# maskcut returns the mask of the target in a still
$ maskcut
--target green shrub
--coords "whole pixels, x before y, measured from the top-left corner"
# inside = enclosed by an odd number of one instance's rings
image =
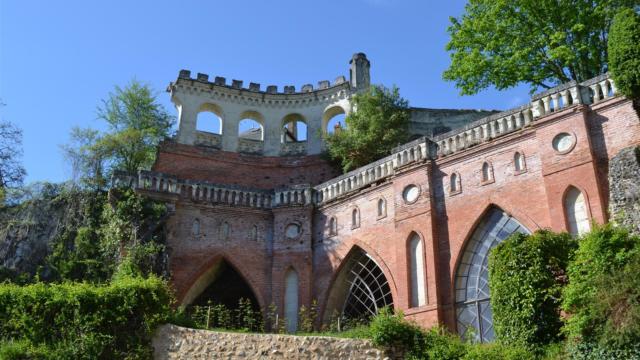
[[[608,42],[608,52],[610,68],[611,73],[617,88],[625,95],[631,98],[640,99],[640,15],[631,9],[627,8],[619,11],[614,18],[611,27]]]
[[[21,344],[26,341],[36,347],[47,347],[48,358],[117,359],[122,358],[149,358],[151,349],[149,345],[152,332],[158,324],[166,321],[170,312],[171,295],[164,281],[154,277],[146,279],[138,278],[123,278],[104,286],[97,286],[85,283],[46,284],[38,283],[21,287],[13,284],[0,284],[0,340],[6,342],[17,341]],[[8,351],[14,351],[16,346],[10,347]]]
[[[468,347],[468,352],[460,359],[465,360],[533,360],[537,358],[533,353],[526,349],[521,347],[515,347],[499,344],[475,344]]]
[[[640,334],[640,283],[637,276],[640,271],[640,237],[633,236],[625,229],[608,225],[595,228],[581,239],[575,258],[568,267],[569,283],[564,292],[563,308],[569,315],[565,329],[569,337],[571,347],[587,351],[598,348],[625,351],[632,348],[638,341]]]
[[[459,336],[449,333],[444,328],[438,327],[434,327],[426,331],[423,343],[421,347],[421,358],[451,360],[461,359],[466,353],[469,345],[463,343]]]
[[[421,346],[424,342],[424,332],[419,326],[406,320],[401,312],[395,314],[388,308],[383,308],[372,320],[370,325],[372,340],[375,345],[389,347],[400,348],[408,354],[413,355],[421,353]]]
[[[516,233],[493,249],[489,258],[489,276],[495,333],[498,340],[504,344],[526,347],[530,349],[553,342],[558,339],[563,322],[560,317],[561,293],[569,258],[577,246],[576,242],[567,233],[557,234],[547,230],[535,232],[531,235]]]

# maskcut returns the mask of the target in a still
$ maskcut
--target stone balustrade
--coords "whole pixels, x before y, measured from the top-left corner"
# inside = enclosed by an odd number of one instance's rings
[[[311,204],[313,199],[312,192],[312,188],[308,185],[298,185],[282,189],[278,189],[274,191],[274,196],[272,205],[273,207],[286,206],[307,205]]]
[[[217,148],[221,148],[222,142],[222,136],[219,134],[212,133],[201,131],[195,131],[195,139],[194,143],[195,145],[211,147]]]
[[[424,160],[430,158],[429,140],[424,137],[408,143],[395,149],[392,154],[384,158],[360,168],[354,170],[334,179],[314,187],[315,193],[315,203],[320,204],[325,203],[349,193],[353,192],[379,181],[394,174],[397,169],[407,165],[416,163]]]
[[[616,90],[613,82],[606,73],[597,77],[581,83],[572,81],[544,91],[533,96],[530,103],[513,109],[491,115],[449,132],[433,138],[438,148],[437,152],[438,156],[446,156],[523,128],[540,118],[568,107],[583,104],[589,105],[616,96]]]
[[[260,140],[256,140],[243,138],[238,138],[238,145],[237,152],[241,153],[254,154],[259,155],[263,153],[264,147],[264,142]]]
[[[301,141],[299,142],[289,142],[281,144],[281,150],[280,155],[285,156],[305,155],[307,152],[307,141]]]

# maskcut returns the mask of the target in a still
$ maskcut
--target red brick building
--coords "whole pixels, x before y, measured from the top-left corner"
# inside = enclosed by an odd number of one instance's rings
[[[186,71],[168,88],[179,111],[180,127],[176,139],[160,145],[155,169],[127,179],[141,192],[168,202],[174,210],[168,224],[168,246],[172,282],[181,304],[197,303],[209,295],[225,303],[247,296],[263,309],[274,303],[289,322],[289,329],[295,328],[298,308],[317,300],[324,323],[336,315],[351,318],[366,316],[387,305],[402,310],[406,316],[427,327],[440,322],[463,335],[469,329],[484,342],[493,338],[487,274],[487,251],[515,231],[530,232],[543,228],[579,234],[608,219],[608,161],[622,149],[640,144],[640,122],[629,100],[616,94],[613,82],[605,75],[579,84],[571,82],[534,96],[529,104],[504,112],[442,111],[426,117],[424,108],[412,119],[417,139],[396,149],[390,156],[341,176],[319,156],[323,148],[321,137],[335,114],[348,113],[350,96],[369,85],[369,63],[364,54],[356,54],[351,62],[350,81],[341,76],[334,83],[320,82],[318,90],[306,84],[300,93],[287,86],[282,94],[272,85],[262,92],[258,83],[245,88],[236,79],[229,87],[221,77],[210,83],[203,73],[192,79]],[[197,131],[198,114],[204,111],[215,112],[220,122],[220,134]],[[259,123],[250,136],[237,125],[248,118]],[[306,125],[308,137],[302,138],[300,123]]]

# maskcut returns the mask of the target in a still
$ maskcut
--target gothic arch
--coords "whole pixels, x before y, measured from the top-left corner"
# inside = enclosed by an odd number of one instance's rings
[[[288,332],[294,332],[297,330],[298,318],[298,314],[300,302],[300,278],[298,273],[292,265],[285,272],[284,281],[283,306],[283,313],[286,320],[286,327]]]
[[[455,266],[455,276],[453,280],[453,298],[455,303],[456,323],[457,330],[461,337],[474,341],[485,342],[492,341],[494,337],[491,307],[489,302],[488,267],[488,257],[490,249],[503,241],[512,234],[516,232],[530,233],[529,229],[516,219],[499,207],[492,205],[487,208],[475,223],[470,234],[461,248],[458,254]]]
[[[425,244],[423,237],[415,231],[412,231],[407,238],[406,244],[407,264],[409,299],[409,308],[418,307],[426,305],[428,297],[426,284],[427,276],[426,269]]]
[[[198,269],[195,276],[192,276],[189,287],[183,292],[182,296],[178,296],[180,305],[185,306],[190,304],[210,285],[216,280],[221,266],[225,263],[238,273],[248,286],[256,299],[260,308],[264,308],[266,305],[261,293],[255,285],[257,282],[235,262],[231,259],[234,257],[223,254],[220,254],[213,257]]]
[[[331,317],[335,311],[339,312],[341,316],[344,316],[345,305],[349,299],[351,288],[348,286],[355,282],[349,280],[348,276],[354,273],[351,268],[354,261],[360,259],[365,261],[370,260],[380,270],[379,279],[383,279],[388,288],[374,293],[378,296],[376,305],[374,307],[380,308],[384,306],[394,307],[393,299],[397,299],[397,289],[389,268],[374,251],[364,244],[358,243],[353,245],[336,270],[333,275],[327,292],[324,296],[324,307],[320,318],[326,323],[330,321]],[[369,259],[363,259],[362,256],[366,256]],[[384,287],[380,286],[381,290]]]

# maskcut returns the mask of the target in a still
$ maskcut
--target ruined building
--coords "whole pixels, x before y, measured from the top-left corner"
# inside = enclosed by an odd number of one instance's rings
[[[489,249],[513,233],[548,228],[576,235],[589,230],[592,222],[607,222],[609,160],[623,149],[640,144],[640,123],[630,100],[616,94],[616,87],[606,74],[582,83],[568,83],[535,95],[528,104],[503,112],[413,109],[410,129],[414,140],[395,149],[389,156],[340,176],[320,156],[324,147],[322,136],[334,116],[350,112],[350,97],[370,86],[369,61],[361,52],[350,60],[349,77],[302,86],[299,92],[292,86],[277,88],[227,79],[182,71],[168,89],[178,111],[179,127],[176,138],[160,145],[154,170],[115,179],[151,197],[167,202],[174,211],[168,222],[169,261],[173,285],[182,304],[200,303],[209,298],[232,304],[240,297],[250,298],[261,309],[275,303],[291,331],[296,327],[299,307],[317,300],[324,323],[337,314],[347,318],[366,317],[386,305],[403,311],[407,317],[427,327],[440,322],[463,335],[468,331],[483,342],[494,338],[489,300],[487,261]],[[219,133],[198,131],[199,119],[207,111],[220,118]],[[257,123],[253,128],[243,129],[241,120]]]

